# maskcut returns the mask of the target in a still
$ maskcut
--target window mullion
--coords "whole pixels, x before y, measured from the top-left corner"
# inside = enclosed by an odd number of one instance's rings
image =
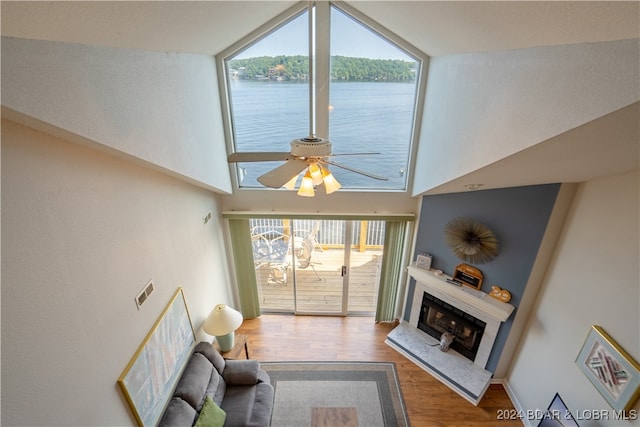
[[[315,83],[316,103],[315,109],[316,113],[316,131],[319,137],[325,138],[329,138],[329,129],[330,71],[330,15],[331,7],[329,2],[316,2],[316,53],[315,57],[316,75]]]

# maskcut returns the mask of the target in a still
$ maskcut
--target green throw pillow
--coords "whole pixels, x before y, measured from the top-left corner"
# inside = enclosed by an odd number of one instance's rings
[[[223,427],[226,417],[226,413],[214,402],[210,396],[206,396],[204,403],[194,427]]]

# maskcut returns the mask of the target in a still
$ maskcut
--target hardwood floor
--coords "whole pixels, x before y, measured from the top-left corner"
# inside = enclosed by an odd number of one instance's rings
[[[426,372],[384,343],[385,337],[393,328],[394,324],[375,324],[373,317],[339,317],[276,315],[272,314],[245,321],[236,332],[247,335],[250,357],[259,361],[388,361],[395,362],[411,426],[420,427],[454,427],[523,426],[520,421],[498,420],[498,413],[514,407],[501,385],[491,385],[478,407],[471,404]]]

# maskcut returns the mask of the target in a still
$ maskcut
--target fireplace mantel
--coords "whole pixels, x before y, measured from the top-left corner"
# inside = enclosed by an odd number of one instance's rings
[[[440,276],[436,276],[433,270],[426,270],[412,265],[408,267],[409,274],[417,281],[439,294],[444,294],[459,301],[463,304],[468,305],[474,309],[470,311],[478,310],[491,317],[501,322],[506,321],[514,310],[514,306],[496,299],[483,292],[463,286],[458,286],[447,282],[451,277],[444,274]]]

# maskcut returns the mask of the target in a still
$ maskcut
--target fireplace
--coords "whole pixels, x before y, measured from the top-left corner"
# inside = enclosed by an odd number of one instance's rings
[[[405,313],[405,319],[389,333],[385,342],[448,386],[470,402],[477,405],[489,386],[493,373],[485,369],[494,345],[501,323],[507,320],[514,309],[513,306],[493,298],[479,290],[456,285],[447,281],[450,277],[443,274],[436,275],[433,271],[411,266],[407,269],[416,282],[411,297],[411,302]],[[442,333],[453,331],[456,337],[449,352],[440,351],[438,345]]]
[[[481,339],[487,323],[443,301],[428,293],[424,292],[422,301],[421,312],[418,322],[418,328],[435,338],[440,339],[441,335],[446,332],[453,334],[454,338],[451,348],[472,361],[476,358]]]
[[[435,276],[432,272],[411,266],[408,271],[416,281],[410,309],[408,323],[418,331],[439,341],[443,332],[448,332],[453,320],[459,333],[457,345],[452,346],[455,352],[470,360],[477,365],[484,368],[488,361],[501,323],[507,320],[515,307],[492,298],[482,291],[462,286],[458,286],[446,281],[450,277],[445,275]],[[436,327],[430,326],[434,330],[430,333],[427,329],[420,327],[419,323],[428,324],[429,319],[424,317],[423,304],[426,293],[434,299],[427,298],[428,304],[437,305],[441,301],[440,307],[450,308],[450,315],[440,314]],[[434,318],[438,309],[434,311]]]

